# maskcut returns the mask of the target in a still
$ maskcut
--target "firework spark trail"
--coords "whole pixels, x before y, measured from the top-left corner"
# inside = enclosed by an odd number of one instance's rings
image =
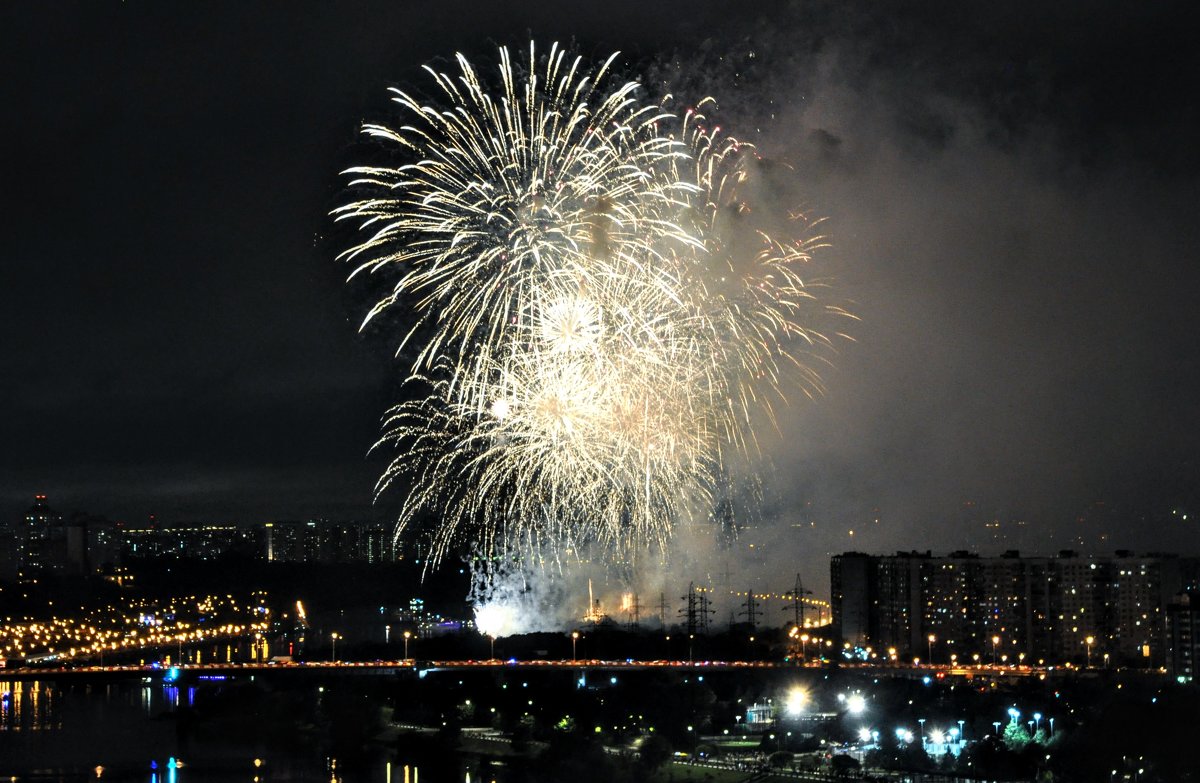
[[[659,105],[641,103],[636,83],[610,85],[612,56],[593,72],[555,46],[540,60],[532,45],[522,68],[502,48],[496,89],[460,54],[455,77],[427,68],[439,95],[431,105],[394,90],[405,123],[396,129],[368,124],[363,132],[396,147],[404,162],[394,167],[357,167],[348,172],[360,198],[334,211],[337,219],[355,220],[366,238],[342,254],[360,272],[390,274],[393,289],[373,306],[363,324],[392,306],[409,307],[411,327],[399,342],[417,344],[408,384],[419,392],[389,412],[379,445],[395,446],[398,454],[379,481],[379,493],[395,485],[405,492],[398,532],[432,514],[433,563],[458,539],[471,536],[487,555],[513,546],[565,548],[598,542],[624,554],[651,544],[664,547],[676,519],[711,505],[729,455],[753,452],[755,425],[794,383],[811,393],[820,380],[795,345],[827,346],[828,339],[805,321],[812,307],[822,307],[800,271],[820,244],[803,220],[785,221],[783,237],[752,209],[757,157],[751,147],[705,127],[703,116],[690,109],[680,120]]]

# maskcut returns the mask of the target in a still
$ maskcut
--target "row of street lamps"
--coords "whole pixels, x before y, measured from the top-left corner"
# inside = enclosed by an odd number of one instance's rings
[[[998,657],[1002,660],[1007,660],[1007,654],[999,657],[998,648],[1003,639],[998,635],[993,635],[990,640],[992,644],[992,665],[997,666],[999,662]],[[1083,640],[1086,647],[1086,667],[1091,669],[1091,659],[1092,647],[1096,641],[1094,636],[1089,635]],[[927,636],[928,665],[933,665],[933,646],[937,641],[937,635],[932,633]],[[950,654],[950,665],[955,665],[958,658],[957,654]],[[896,648],[889,648],[888,652],[890,657],[894,660],[896,656]],[[1022,652],[1017,654],[1018,660],[1023,665],[1026,654]],[[977,663],[980,656],[977,652],[973,657]],[[800,637],[802,641],[807,642],[807,635]],[[1106,653],[1105,658],[1107,664],[1108,655]]]
[[[335,631],[330,633],[331,645],[331,660],[337,661],[336,650],[336,644],[339,639],[345,639],[342,635]],[[407,661],[409,658],[409,642],[413,635],[410,629],[403,631],[404,655],[403,660]],[[385,644],[390,644],[390,637],[391,625],[385,625]]]

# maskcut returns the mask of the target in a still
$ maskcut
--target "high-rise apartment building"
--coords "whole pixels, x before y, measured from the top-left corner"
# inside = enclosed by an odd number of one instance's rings
[[[346,522],[342,523],[323,520],[277,521],[262,525],[266,560],[278,562],[317,562],[324,563],[355,562],[382,563],[397,560],[390,526],[373,523]]]
[[[45,495],[36,495],[34,504],[25,514],[16,537],[17,549],[18,579],[36,579],[39,575],[55,570],[60,559],[57,550],[65,546],[62,517],[48,507]]]
[[[1022,557],[1014,550],[997,557],[982,557],[962,551],[945,556],[902,552],[887,557],[846,552],[831,561],[834,621],[851,645],[890,648],[923,658],[932,651],[935,660],[1048,662],[1087,661],[1097,664],[1159,666],[1167,659],[1166,608],[1170,599],[1196,578],[1200,560],[1162,555],[1139,556],[1123,551],[1109,557],[1083,557],[1067,550],[1054,557]]]
[[[878,616],[874,596],[875,591],[874,566],[876,558],[860,553],[847,553],[833,557],[831,563],[831,609],[834,621],[839,625],[843,639],[855,646],[867,647],[878,634],[878,625],[872,626],[869,619]]]
[[[1182,682],[1194,682],[1200,662],[1200,590],[1191,589],[1172,597],[1168,603],[1165,611],[1167,634],[1167,666],[1170,673]]]

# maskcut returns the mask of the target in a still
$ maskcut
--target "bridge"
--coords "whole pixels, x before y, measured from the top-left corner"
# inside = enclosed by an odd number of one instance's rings
[[[177,666],[124,664],[120,665],[28,666],[0,668],[0,680],[64,680],[76,678],[118,679],[140,677],[177,679],[184,676],[201,679],[247,675],[396,676],[444,671],[639,671],[662,670],[695,671],[744,671],[824,669],[830,665],[822,663],[717,661],[635,660],[531,660],[499,659],[438,661],[414,659],[360,661],[268,661],[241,663],[182,664]],[[923,666],[864,664],[837,664],[838,670],[898,678],[1010,678],[1079,676],[1079,670],[1057,667]]]
[[[183,664],[175,666],[155,665],[87,665],[63,667],[32,667],[0,668],[0,680],[36,680],[98,677],[109,678],[146,677],[176,679],[183,676],[209,678],[249,675],[349,675],[388,676],[441,671],[534,671],[560,670],[627,671],[672,669],[701,671],[722,670],[751,670],[799,668],[795,665],[771,662],[667,661],[537,660],[525,661],[495,659],[491,660],[437,661],[409,659],[405,660],[343,661],[277,661],[242,663]]]

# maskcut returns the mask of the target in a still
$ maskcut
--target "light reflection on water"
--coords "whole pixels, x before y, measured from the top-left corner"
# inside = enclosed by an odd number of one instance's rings
[[[460,783],[470,783],[470,775],[422,774],[417,766],[397,757],[389,747],[379,747],[350,767],[312,747],[302,752],[280,752],[261,747],[249,747],[234,737],[188,737],[179,727],[176,710],[204,703],[206,696],[225,682],[188,684],[145,683],[139,679],[96,683],[0,680],[0,774],[7,783],[288,783]]]
[[[0,681],[0,732],[9,732],[41,730],[60,728],[57,692],[44,682]]]

